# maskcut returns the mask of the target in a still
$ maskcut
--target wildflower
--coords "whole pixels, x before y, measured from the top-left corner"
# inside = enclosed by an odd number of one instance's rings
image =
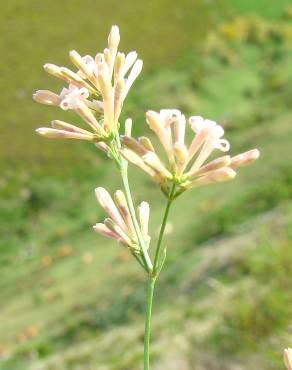
[[[125,196],[121,190],[117,190],[114,195],[114,200],[111,196],[104,188],[100,187],[95,190],[96,198],[109,217],[105,219],[103,223],[98,223],[93,227],[95,231],[103,235],[111,238],[119,242],[130,249],[133,253],[140,254],[140,247],[137,240],[136,233],[132,220]],[[144,240],[148,248],[150,241],[150,237],[148,233],[148,225],[150,208],[148,202],[142,202],[138,208],[138,212],[141,231]]]
[[[284,350],[284,362],[288,370],[292,370],[292,349],[290,348],[288,348]]]
[[[80,132],[77,127],[72,125],[64,127],[60,129],[50,128],[41,128],[37,130],[38,133],[49,138],[63,138],[87,140],[91,140],[97,142],[105,142],[111,140],[113,134],[117,132],[121,110],[125,99],[132,85],[140,73],[143,65],[143,62],[137,58],[137,53],[133,51],[126,55],[117,51],[120,39],[119,30],[118,26],[113,26],[108,37],[108,47],[102,52],[97,53],[95,57],[88,55],[82,56],[75,50],[70,51],[69,55],[71,60],[78,70],[75,72],[65,67],[55,65],[50,63],[44,65],[44,69],[50,74],[66,82],[69,86],[63,88],[59,94],[46,90],[38,90],[33,96],[34,100],[40,103],[59,106],[64,110],[72,109],[90,126],[93,132],[89,133]]]
[[[166,164],[159,158],[149,138],[143,137],[137,140],[129,136],[122,136],[121,140],[123,145],[121,152],[124,157],[129,161],[135,164],[146,172],[156,180],[164,191],[167,190],[169,182],[177,185],[179,193],[189,188],[200,186],[215,182],[227,181],[233,179],[236,175],[235,168],[248,165],[259,157],[259,151],[256,149],[238,155],[232,158],[226,155],[206,163],[211,154],[216,150],[227,152],[230,148],[229,142],[223,138],[224,130],[220,125],[213,121],[197,116],[190,117],[188,122],[195,135],[189,146],[186,145],[185,140],[186,121],[185,117],[179,110],[173,109],[164,109],[159,112],[149,111],[146,114],[146,119],[149,126],[157,136],[163,147],[167,157],[168,163]]]

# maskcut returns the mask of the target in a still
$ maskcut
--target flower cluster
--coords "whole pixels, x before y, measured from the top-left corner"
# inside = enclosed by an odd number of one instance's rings
[[[74,50],[70,52],[70,58],[73,64],[79,69],[75,72],[65,67],[49,64],[45,64],[44,69],[50,74],[61,79],[67,83],[69,87],[64,87],[59,94],[54,93],[48,90],[37,90],[33,96],[34,100],[43,104],[60,106],[64,110],[72,109],[90,126],[91,131],[85,130],[71,124],[61,121],[51,121],[52,128],[48,128],[44,127],[37,129],[38,133],[49,138],[60,138],[77,139],[93,141],[107,141],[113,134],[117,133],[119,122],[120,113],[125,99],[132,85],[142,69],[143,62],[137,58],[137,54],[134,50],[126,55],[118,51],[118,47],[120,39],[119,30],[117,26],[113,26],[108,37],[108,47],[102,53],[98,53],[94,58],[88,55],[82,57]]]
[[[146,114],[146,119],[149,126],[154,132],[161,143],[167,156],[167,164],[163,163],[156,152],[149,138],[145,137],[141,137],[137,140],[130,136],[121,136],[122,146],[121,153],[126,159],[139,167],[149,174],[153,179],[159,183],[163,191],[167,191],[169,183],[175,184],[179,187],[179,191],[183,191],[188,188],[196,187],[214,182],[226,181],[234,178],[236,174],[235,169],[238,167],[247,165],[259,157],[259,152],[257,148],[233,157],[226,155],[222,156],[207,163],[206,162],[215,149],[226,152],[230,149],[230,145],[228,141],[223,139],[224,131],[222,127],[215,122],[198,116],[193,116],[189,118],[188,122],[195,135],[188,147],[185,142],[186,118],[179,110],[173,109],[164,109],[159,112],[149,111]]]
[[[110,195],[102,186],[95,189],[96,197],[99,203],[108,215],[109,217],[105,219],[103,223],[97,223],[94,227],[95,231],[103,235],[111,238],[119,242],[130,249],[130,250],[136,254],[140,254],[140,247],[137,239],[136,232],[130,213],[126,199],[124,194],[121,190],[117,190],[114,194],[114,201]],[[138,217],[142,236],[146,246],[149,247],[150,237],[148,233],[148,229],[150,209],[148,202],[142,202],[138,207]]]

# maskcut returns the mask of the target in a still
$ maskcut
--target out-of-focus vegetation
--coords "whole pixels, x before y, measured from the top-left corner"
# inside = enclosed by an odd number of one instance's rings
[[[30,102],[32,89],[47,87],[59,89],[60,85],[42,73],[40,67],[46,60],[67,65],[66,51],[73,48],[89,53],[101,48],[109,25],[119,23],[125,45],[135,48],[146,62],[145,72],[131,93],[124,117],[133,116],[136,134],[147,131],[143,116],[145,110],[172,107],[215,119],[223,124],[234,154],[257,146],[263,154],[257,164],[241,171],[235,181],[191,191],[177,200],[175,211],[171,214],[166,241],[169,246],[166,268],[160,280],[154,308],[153,357],[154,369],[269,370],[282,368],[281,350],[291,344],[292,295],[291,290],[292,232],[292,170],[291,166],[292,104],[292,9],[288,1],[183,1],[171,7],[168,1],[149,2],[143,7],[137,2],[126,1],[117,17],[112,17],[113,4],[91,1],[51,2],[47,5],[40,1],[21,2],[14,0],[2,4],[2,44],[6,51],[2,61],[2,117],[0,190],[3,197],[0,204],[1,229],[0,264],[1,268],[0,339],[0,370],[120,370],[139,369],[142,357],[144,290],[144,277],[126,251],[93,233],[90,226],[104,216],[94,200],[93,189],[99,184],[113,191],[121,186],[112,164],[88,144],[45,140],[34,136],[32,129],[51,119],[65,117],[61,111]],[[151,228],[153,240],[157,237],[164,199],[146,176],[131,167],[131,178],[137,202],[147,198],[151,205]],[[66,113],[66,119],[76,122],[76,117]]]

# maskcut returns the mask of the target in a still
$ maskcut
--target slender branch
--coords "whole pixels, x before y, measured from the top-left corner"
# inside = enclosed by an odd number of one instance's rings
[[[153,267],[153,276],[156,276],[159,268],[158,264],[159,264],[161,249],[163,236],[164,236],[165,229],[171,205],[174,199],[175,190],[176,186],[177,185],[173,184],[168,197],[168,200],[163,218],[161,226],[158,240],[155,255]]]
[[[153,297],[156,278],[150,277],[148,282],[147,293],[147,298],[146,313],[145,324],[144,345],[144,370],[149,370],[150,366],[150,348],[151,326],[151,319],[152,313]]]
[[[129,209],[138,240],[142,253],[142,257],[145,264],[148,272],[151,272],[153,267],[151,260],[147,251],[147,250],[143,237],[141,233],[140,227],[137,220],[130,189],[128,180],[127,169],[125,166],[124,161],[122,158],[120,167],[121,171],[121,175],[124,187],[125,194]]]

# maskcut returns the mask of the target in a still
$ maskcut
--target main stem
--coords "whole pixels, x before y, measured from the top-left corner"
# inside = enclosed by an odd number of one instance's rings
[[[154,277],[150,276],[148,281],[147,294],[147,296],[146,315],[145,322],[144,345],[144,370],[149,370],[150,366],[150,347],[151,325],[152,308],[153,304],[153,297],[155,285],[156,278],[153,278]]]
[[[150,347],[151,325],[151,319],[152,313],[153,299],[155,284],[157,278],[161,268],[160,256],[161,247],[167,221],[168,216],[175,192],[175,184],[173,184],[172,188],[169,194],[168,200],[164,214],[163,219],[161,226],[154,259],[153,272],[149,274],[148,286],[147,291],[146,315],[145,322],[144,347],[144,370],[150,370]]]

